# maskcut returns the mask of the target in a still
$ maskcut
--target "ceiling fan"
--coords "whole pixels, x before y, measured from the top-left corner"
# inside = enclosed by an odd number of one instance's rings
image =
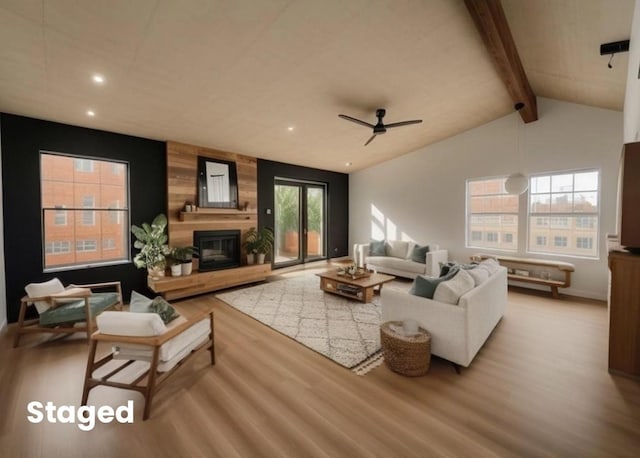
[[[373,128],[373,134],[363,146],[366,146],[378,135],[386,133],[387,129],[397,127],[421,123],[423,120],[414,120],[404,121],[387,124],[383,124],[383,119],[386,113],[385,109],[381,108],[376,110],[376,116],[378,119],[377,124],[374,125],[364,121],[342,114],[337,115],[341,118],[369,128]]]

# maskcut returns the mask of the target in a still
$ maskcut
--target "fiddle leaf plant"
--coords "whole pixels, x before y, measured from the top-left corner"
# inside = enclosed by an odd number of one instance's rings
[[[166,264],[166,258],[170,251],[167,244],[168,238],[166,233],[167,223],[167,217],[163,214],[159,214],[154,219],[150,225],[145,222],[141,226],[132,225],[131,231],[136,238],[134,244],[134,248],[141,250],[135,256],[133,260],[136,267],[152,269],[159,267],[164,267]]]

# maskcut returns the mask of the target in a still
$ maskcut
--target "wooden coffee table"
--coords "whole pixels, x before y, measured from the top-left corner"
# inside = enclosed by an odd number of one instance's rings
[[[395,279],[394,276],[384,274],[372,273],[367,277],[353,279],[349,276],[338,275],[337,270],[332,270],[316,274],[321,278],[320,287],[323,291],[343,296],[366,303],[370,302],[373,299],[374,289],[379,286],[378,291],[382,289],[382,285]]]

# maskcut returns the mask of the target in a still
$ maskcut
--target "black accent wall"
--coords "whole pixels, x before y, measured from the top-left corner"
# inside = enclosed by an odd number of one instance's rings
[[[328,230],[327,237],[328,257],[334,258],[349,255],[348,240],[349,216],[349,178],[348,174],[339,173],[278,162],[258,159],[258,219],[260,227],[274,227],[274,181],[276,177],[318,182],[327,184],[327,197],[328,219],[327,224]],[[266,213],[267,209],[271,209],[271,214]]]
[[[24,288],[28,283],[48,280],[56,276],[65,284],[121,280],[126,301],[132,288],[142,292],[148,291],[146,285],[147,271],[135,268],[133,263],[43,274],[40,193],[39,152],[43,150],[91,157],[122,160],[129,163],[131,223],[139,225],[143,222],[149,222],[158,214],[166,211],[167,206],[166,173],[166,144],[163,142],[0,113],[0,130],[2,150],[2,170],[4,235],[7,313],[9,322],[16,321],[19,309],[20,299],[24,294]]]

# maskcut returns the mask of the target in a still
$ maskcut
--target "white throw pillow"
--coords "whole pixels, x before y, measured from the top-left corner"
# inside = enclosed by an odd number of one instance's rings
[[[409,245],[409,242],[407,241],[388,240],[386,243],[386,252],[387,256],[395,257],[397,258],[406,259]]]
[[[41,283],[30,283],[25,288],[26,293],[30,298],[37,297],[43,297],[64,291],[64,287],[58,278],[52,278],[54,279]],[[36,301],[34,304],[39,314],[43,313],[50,308],[50,303],[46,301]]]
[[[145,337],[163,334],[167,329],[159,315],[155,313],[138,313],[119,311],[104,311],[96,317],[96,322],[101,333],[120,336]]]
[[[439,284],[436,289],[433,298],[435,301],[457,305],[461,296],[474,288],[474,278],[465,270],[461,269],[451,280],[445,281]]]
[[[492,275],[497,271],[500,266],[500,265],[497,260],[496,260],[492,258],[488,258],[480,262],[480,267],[484,266],[488,271],[490,275]]]
[[[488,279],[490,275],[488,270],[481,266],[475,268],[466,270],[470,274],[474,281],[475,286],[478,286]]]
[[[137,292],[132,290],[131,294],[129,311],[137,313],[148,313],[153,300]]]

